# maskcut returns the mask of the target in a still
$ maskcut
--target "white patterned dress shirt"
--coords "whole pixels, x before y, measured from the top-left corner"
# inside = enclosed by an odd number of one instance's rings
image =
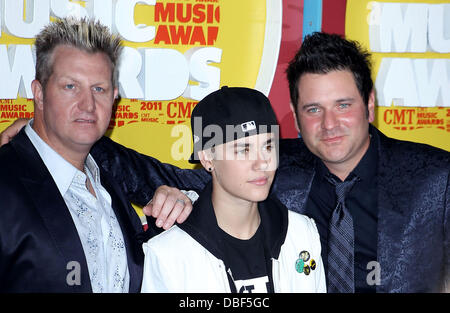
[[[51,174],[69,210],[81,241],[87,263],[92,289],[96,293],[106,292],[110,293],[117,292],[128,292],[129,286],[129,276],[126,249],[121,229],[111,205],[111,196],[101,184],[99,169],[91,155],[89,153],[84,166],[84,174],[64,159],[41,139],[31,127],[33,120],[31,120],[26,127],[25,131]],[[96,196],[92,195],[86,187],[86,178],[88,177]]]

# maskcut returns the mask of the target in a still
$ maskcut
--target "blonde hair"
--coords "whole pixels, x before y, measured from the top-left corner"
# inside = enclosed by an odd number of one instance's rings
[[[35,43],[36,55],[36,79],[40,82],[44,89],[53,71],[53,53],[56,47],[60,45],[67,45],[91,53],[101,52],[106,54],[111,62],[111,69],[113,86],[117,86],[118,80],[118,61],[122,48],[120,36],[111,34],[110,29],[99,22],[88,18],[77,19],[70,17],[55,21],[47,25],[36,37]]]

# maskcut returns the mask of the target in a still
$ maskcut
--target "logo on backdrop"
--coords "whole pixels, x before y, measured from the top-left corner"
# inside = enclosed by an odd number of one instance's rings
[[[376,81],[377,98],[379,106],[388,107],[392,105],[403,108],[390,108],[385,110],[382,119],[388,125],[399,130],[410,130],[430,127],[450,132],[450,68],[450,59],[445,58],[382,57]],[[370,13],[368,17],[370,48],[372,52],[385,53],[450,53],[450,29],[444,25],[450,18],[450,4],[402,3],[387,3],[372,1],[370,5]],[[429,111],[428,107],[437,108]]]
[[[450,87],[450,18],[450,5],[449,1],[431,0],[423,1],[401,0],[390,1],[386,0],[375,1],[367,0],[347,0],[346,25],[345,34],[347,38],[358,41],[372,53],[372,73],[375,84],[377,102],[375,124],[382,132],[391,137],[429,144],[450,151]]]
[[[221,14],[219,1],[204,3],[194,1],[116,0],[91,0],[84,5],[65,1],[40,1],[38,5],[33,6],[33,0],[24,8],[24,1],[6,1],[1,8],[4,19],[0,20],[2,29],[0,36],[0,66],[3,70],[0,79],[0,123],[9,122],[20,117],[31,118],[33,113],[31,84],[35,74],[33,39],[40,29],[50,21],[50,17],[60,18],[70,15],[95,17],[123,37],[125,46],[121,57],[119,71],[119,86],[122,99],[116,106],[111,125],[120,127],[135,122],[176,124],[188,120],[195,104],[206,95],[220,87],[221,70],[213,65],[221,63],[222,49],[214,46],[219,35]],[[23,17],[23,11],[27,13],[24,21]]]

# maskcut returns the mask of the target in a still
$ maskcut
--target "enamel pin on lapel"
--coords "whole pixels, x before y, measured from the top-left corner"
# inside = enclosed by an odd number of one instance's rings
[[[304,273],[305,275],[309,275],[311,271],[316,269],[316,263],[314,259],[310,259],[310,254],[308,251],[304,250],[299,253],[299,257],[296,262],[295,265],[296,271],[299,273]]]

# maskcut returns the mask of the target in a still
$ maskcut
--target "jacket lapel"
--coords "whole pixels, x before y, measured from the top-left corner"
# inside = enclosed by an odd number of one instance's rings
[[[394,157],[394,155],[390,140],[374,128],[372,132],[378,142],[379,152],[378,177],[378,241],[377,256],[381,271],[381,283],[376,290],[379,292],[395,291],[393,284],[397,279],[401,272],[401,264],[397,260],[401,257],[402,245],[402,235],[406,226],[407,221],[404,213],[407,211],[411,200],[406,197],[404,191],[413,182],[404,175],[405,172],[401,170],[401,164]]]
[[[142,242],[138,238],[143,232],[143,227],[136,213],[127,200],[123,198],[123,195],[120,191],[118,186],[114,184],[112,179],[108,176],[106,172],[101,169],[101,180],[103,187],[107,190],[111,197],[112,201],[112,207],[120,225],[126,247],[128,268],[130,276],[130,281],[129,292],[140,292],[141,285],[142,281],[144,256],[142,248]]]
[[[315,173],[316,158],[312,154],[306,147],[302,140],[298,139],[282,139],[280,142],[280,161],[272,188],[272,192],[288,209],[298,213],[304,214],[308,197],[312,184]]]
[[[36,150],[28,138],[23,129],[11,144],[17,152],[23,166],[22,170],[19,174],[29,196],[35,204],[35,208],[39,213],[59,253],[65,264],[74,261],[79,262],[81,269],[81,285],[71,286],[73,291],[82,292],[92,292],[87,265],[80,239],[77,231],[67,207],[55,183]],[[67,271],[69,274],[70,268]]]

